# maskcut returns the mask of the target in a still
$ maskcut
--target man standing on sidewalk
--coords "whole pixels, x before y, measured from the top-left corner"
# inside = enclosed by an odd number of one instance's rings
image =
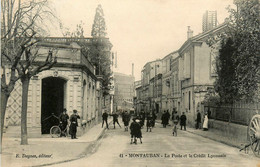
[[[196,123],[196,129],[200,129],[201,127],[201,115],[199,111],[200,110],[197,110],[197,114]]]
[[[65,136],[66,138],[67,132],[66,128],[67,128],[69,116],[68,115],[66,112],[67,112],[66,107],[63,111],[63,113],[59,116],[60,122],[61,133],[60,137]],[[66,130],[66,133],[65,131]]]
[[[70,126],[70,131],[71,139],[77,139],[76,136],[77,128],[78,124],[77,119],[80,119],[80,116],[78,115],[77,110],[73,110],[73,113],[70,117],[70,123],[71,121]]]
[[[102,121],[103,119],[102,124],[102,129],[105,121],[106,124],[107,129],[109,129],[107,121],[108,115],[106,111],[104,111],[104,113],[102,115]]]

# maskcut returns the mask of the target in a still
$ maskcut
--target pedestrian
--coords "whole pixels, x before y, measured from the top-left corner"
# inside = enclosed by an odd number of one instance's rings
[[[132,144],[133,143],[133,139],[135,144],[137,144],[136,139],[137,130],[139,125],[138,124],[136,121],[136,118],[131,119],[133,120],[133,121],[130,126],[131,141],[130,144]]]
[[[125,111],[123,115],[121,116],[123,116],[123,120],[125,128],[125,131],[128,131],[128,128],[130,120],[130,113],[129,115],[127,111]]]
[[[70,129],[71,139],[77,139],[76,135],[77,131],[77,128],[78,124],[77,119],[80,119],[80,117],[77,112],[77,110],[73,110],[73,113],[70,117]]]
[[[178,120],[175,119],[173,122],[173,136],[177,136],[177,128]]]
[[[147,133],[149,129],[151,133],[153,123],[153,119],[152,114],[148,114],[150,115],[147,115],[147,122],[146,120],[147,131]]]
[[[199,111],[200,110],[197,110],[197,114],[196,123],[196,129],[200,129],[201,127],[201,115]]]
[[[106,109],[102,115],[102,129],[105,121],[106,124],[106,128],[109,129],[108,122],[107,121],[108,115]]]
[[[180,118],[180,121],[181,131],[183,126],[185,131],[186,131],[186,122],[187,118],[186,117],[185,112],[183,112]]]
[[[207,113],[205,113],[203,125],[203,131],[207,131],[208,129],[208,117]]]
[[[170,114],[168,110],[167,111],[165,115],[166,123],[167,126],[169,124]]]
[[[121,127],[118,121],[118,114],[116,112],[112,112],[114,113],[110,115],[113,117],[113,122],[114,128],[115,130],[115,124],[116,122],[119,126],[121,129]]]
[[[140,118],[140,123],[141,127],[143,127],[145,119],[145,112],[143,111],[141,111]]]
[[[67,133],[67,128],[69,116],[68,116],[66,108],[64,108],[63,111],[59,117],[60,123],[61,133],[60,137],[64,136],[65,138],[67,134],[66,131]]]
[[[152,114],[152,118],[153,122],[152,123],[152,127],[155,127],[155,121],[157,117],[157,116],[153,110]]]
[[[162,123],[160,124],[163,124],[163,127],[166,128],[167,122],[167,117],[166,112],[165,110],[161,117]]]

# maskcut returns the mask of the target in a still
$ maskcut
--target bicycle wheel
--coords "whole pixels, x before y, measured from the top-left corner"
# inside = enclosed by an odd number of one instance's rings
[[[61,128],[60,130],[59,126],[52,126],[52,129],[51,127],[50,132],[51,136],[57,138],[55,137],[60,137],[61,133]]]

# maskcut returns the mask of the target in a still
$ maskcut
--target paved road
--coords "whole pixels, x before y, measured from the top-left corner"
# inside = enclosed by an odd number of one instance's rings
[[[130,137],[129,132],[125,132],[119,128],[108,130],[104,136],[100,141],[96,152],[86,158],[62,164],[57,164],[54,166],[67,167],[67,166],[74,167],[115,167],[119,166],[132,167],[147,167],[172,166],[195,167],[200,166],[204,167],[215,166],[232,166],[236,167],[241,166],[246,166],[250,167],[257,166],[258,162],[260,165],[260,160],[243,152],[239,152],[237,148],[232,147],[207,139],[190,133],[185,131],[178,131],[178,136],[174,138],[171,134],[171,127],[163,128],[158,123],[152,132],[146,132],[142,128],[143,136],[143,144],[138,143],[137,145],[134,144],[130,145]]]

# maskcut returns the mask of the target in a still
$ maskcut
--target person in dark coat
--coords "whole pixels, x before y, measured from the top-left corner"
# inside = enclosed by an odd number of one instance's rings
[[[153,122],[152,123],[152,127],[155,127],[155,121],[157,117],[157,116],[153,110],[152,114],[152,118]]]
[[[167,118],[166,111],[163,112],[165,113],[163,113],[161,118],[162,122],[164,128],[166,128],[167,122]]]
[[[196,124],[196,129],[200,129],[201,127],[201,115],[198,109],[197,113]]]
[[[153,119],[152,114],[150,115],[151,114],[147,115],[147,122],[146,120],[147,131],[147,133],[149,129],[150,131],[150,133],[153,125]]]
[[[70,117],[70,129],[71,139],[77,139],[76,136],[77,128],[78,124],[77,119],[80,119],[80,117],[77,112],[77,110],[73,110],[73,113]]]
[[[186,117],[185,112],[183,112],[180,118],[180,121],[181,131],[183,126],[185,131],[186,131],[186,122],[187,118]]]
[[[141,111],[140,118],[140,123],[141,127],[143,127],[145,119],[145,112],[143,111]]]
[[[125,128],[125,131],[128,131],[128,128],[130,120],[130,113],[129,115],[127,111],[125,111],[123,115],[121,116],[123,116],[123,120]]]
[[[109,129],[109,127],[107,121],[108,115],[106,111],[102,114],[102,129],[105,121],[107,129]]]
[[[133,121],[130,126],[131,133],[130,131],[131,137],[131,141],[130,145],[131,144],[133,143],[133,139],[134,139],[134,143],[137,144],[137,139],[135,138],[139,138],[140,139],[140,143],[142,143],[142,138],[141,140],[142,136],[141,129],[141,125],[137,122],[136,118],[133,118]]]
[[[168,110],[167,111],[165,114],[166,124],[167,126],[169,124],[170,114]]]
[[[66,130],[68,123],[68,121],[69,117],[67,113],[66,114],[67,110],[65,109],[64,108],[63,112],[59,117],[60,123],[61,133],[60,137],[65,136],[66,138],[66,131],[68,130]]]
[[[119,126],[121,129],[121,127],[118,121],[118,114],[114,112],[114,113],[110,115],[113,117],[113,122],[114,128],[115,130],[115,124],[116,122]]]

